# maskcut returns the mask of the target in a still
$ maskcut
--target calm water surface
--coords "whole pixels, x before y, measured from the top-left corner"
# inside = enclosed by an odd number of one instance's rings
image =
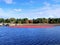
[[[3,26],[1,27],[0,28],[0,45],[60,45],[60,26],[56,26],[51,28],[12,28]]]

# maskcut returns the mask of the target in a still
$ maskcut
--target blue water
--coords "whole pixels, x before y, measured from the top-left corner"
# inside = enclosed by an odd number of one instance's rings
[[[56,26],[51,28],[16,28],[4,27],[6,26],[2,27],[4,26],[0,27],[0,45],[60,45],[60,26]]]

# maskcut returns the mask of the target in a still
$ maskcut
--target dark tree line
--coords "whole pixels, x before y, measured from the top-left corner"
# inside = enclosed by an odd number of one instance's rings
[[[26,24],[30,23],[34,24],[43,23],[55,24],[59,24],[60,22],[60,18],[47,18],[49,19],[45,18],[39,18],[30,20],[27,18],[20,19],[10,18],[8,19],[0,18],[0,23],[11,23],[22,24]]]

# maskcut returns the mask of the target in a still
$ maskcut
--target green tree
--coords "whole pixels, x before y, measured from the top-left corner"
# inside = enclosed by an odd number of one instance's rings
[[[28,23],[28,18],[24,18],[20,21],[23,23]]]
[[[17,19],[13,18],[8,19],[10,20],[10,23],[15,23],[17,21],[15,20]]]
[[[42,18],[38,18],[36,19],[37,23],[42,23]]]
[[[10,20],[9,19],[5,19],[4,23],[10,23]]]
[[[46,23],[46,18],[42,18],[42,23]]]
[[[4,23],[4,19],[2,18],[0,18],[0,23]]]
[[[16,22],[14,23],[19,24],[17,23],[21,24],[21,19],[16,19]]]

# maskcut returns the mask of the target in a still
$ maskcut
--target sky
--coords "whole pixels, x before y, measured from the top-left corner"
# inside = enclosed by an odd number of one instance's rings
[[[27,18],[31,19],[36,18],[60,18],[60,0],[0,0],[0,18]]]

